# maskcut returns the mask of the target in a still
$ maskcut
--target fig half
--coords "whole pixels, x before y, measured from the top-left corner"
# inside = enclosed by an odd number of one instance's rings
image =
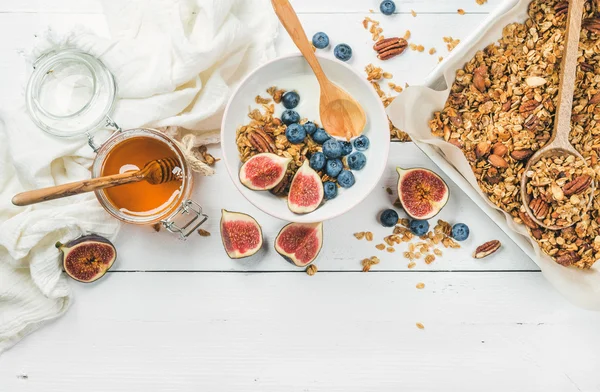
[[[263,244],[263,239],[261,227],[254,218],[246,214],[235,212],[231,212],[223,209],[220,224],[222,241],[226,252],[231,259],[239,259],[251,256],[258,252],[261,248]]]
[[[275,242],[275,250],[289,262],[299,267],[303,267],[313,262],[317,257],[322,247],[323,241],[323,224],[320,222],[316,223],[291,223],[283,227],[277,236]]]
[[[399,175],[398,186],[398,193],[400,201],[405,211],[411,218],[421,220],[427,220],[432,218],[438,214],[447,203],[449,198],[449,188],[443,179],[438,175],[430,170],[422,168],[406,169],[396,168]]]
[[[65,244],[57,242],[55,246],[62,252],[64,270],[70,277],[78,281],[88,283],[95,281],[102,277],[113,265],[117,255],[116,249],[112,243],[107,239],[98,235],[90,234],[76,239]]]
[[[281,157],[275,154],[269,153],[262,153],[254,156],[244,163],[240,169],[239,177],[242,184],[252,190],[268,190],[272,189],[280,183],[285,176],[287,168],[292,159],[291,158]]]
[[[299,214],[309,213],[317,209],[320,205],[323,199],[324,193],[323,185],[320,177],[316,171],[309,166],[309,161],[307,158],[295,174],[291,183],[288,195],[288,208],[293,212]]]

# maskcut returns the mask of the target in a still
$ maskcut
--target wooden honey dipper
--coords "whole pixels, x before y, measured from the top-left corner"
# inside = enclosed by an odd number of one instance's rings
[[[12,198],[12,204],[19,206],[24,206],[65,197],[131,183],[139,182],[144,180],[153,185],[156,185],[176,180],[180,178],[177,169],[180,165],[177,159],[173,158],[163,158],[148,162],[141,170],[133,171],[107,176],[99,177],[71,183],[19,193]]]

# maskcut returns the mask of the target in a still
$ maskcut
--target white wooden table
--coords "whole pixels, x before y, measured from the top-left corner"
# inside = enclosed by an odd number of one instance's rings
[[[375,192],[352,212],[325,224],[326,242],[318,262],[319,271],[313,278],[288,264],[271,250],[262,261],[254,264],[229,260],[221,247],[218,228],[220,208],[243,211],[257,218],[270,242],[283,223],[256,210],[236,192],[222,164],[217,164],[218,175],[198,181],[196,196],[211,218],[205,228],[213,234],[208,238],[195,237],[185,244],[149,228],[125,227],[116,243],[121,257],[107,277],[93,285],[75,285],[76,301],[66,316],[30,336],[0,358],[0,392],[33,391],[349,391],[600,391],[600,314],[580,310],[565,301],[548,285],[536,266],[457,188],[440,217],[451,222],[465,221],[474,233],[461,250],[445,251],[444,257],[427,266],[421,261],[410,271],[400,251],[392,254],[376,251],[373,243],[353,239],[352,232],[371,230],[378,239],[390,233],[376,222],[377,212],[392,202],[384,188],[395,185],[394,166],[433,166],[412,144],[392,144],[388,170]],[[403,35],[408,28],[415,43],[437,48],[437,54],[410,52],[384,64],[397,83],[419,84],[447,51],[441,37],[465,38],[502,0],[490,0],[482,7],[473,0],[396,0],[400,13],[391,18],[376,14],[387,34]],[[60,31],[80,22],[102,33],[106,31],[98,0],[0,0],[0,106],[19,97],[26,71],[17,49],[30,47],[34,34],[49,25]],[[326,30],[333,42],[348,41],[356,52],[351,64],[360,70],[374,59],[369,36],[360,24],[369,9],[378,9],[378,0],[293,0],[308,33]],[[497,238],[505,245],[499,254],[479,262],[469,255],[477,244]],[[383,261],[369,273],[361,273],[360,259],[377,254]],[[296,50],[283,31],[276,41],[281,55]],[[417,282],[425,282],[425,290],[416,290]],[[468,12],[463,16],[456,14],[459,7]],[[415,327],[417,321],[425,325],[424,331]]]

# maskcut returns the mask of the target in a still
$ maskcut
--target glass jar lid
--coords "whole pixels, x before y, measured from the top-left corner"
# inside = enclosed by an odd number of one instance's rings
[[[92,55],[75,50],[70,49],[50,52],[37,59],[34,65],[34,70],[29,80],[26,92],[26,102],[28,111],[33,121],[44,131],[56,136],[66,137],[75,136],[91,132],[107,121],[116,100],[116,84],[113,76],[103,63]]]

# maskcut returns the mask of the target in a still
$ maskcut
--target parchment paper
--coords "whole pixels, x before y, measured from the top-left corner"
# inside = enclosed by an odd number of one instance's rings
[[[523,22],[528,18],[527,11],[530,0],[509,0],[487,19],[480,29],[457,47],[445,61],[436,68],[423,86],[410,87],[397,97],[387,110],[391,120],[396,127],[408,133],[416,144],[477,204],[507,233],[540,268],[547,279],[559,292],[576,305],[589,309],[600,310],[600,260],[589,272],[559,265],[541,251],[538,245],[528,234],[525,226],[514,223],[512,217],[495,206],[480,189],[469,164],[460,149],[431,134],[428,123],[434,112],[443,108],[450,92],[449,86],[453,84],[456,70],[463,67],[478,51],[501,38],[503,27],[513,22]]]

